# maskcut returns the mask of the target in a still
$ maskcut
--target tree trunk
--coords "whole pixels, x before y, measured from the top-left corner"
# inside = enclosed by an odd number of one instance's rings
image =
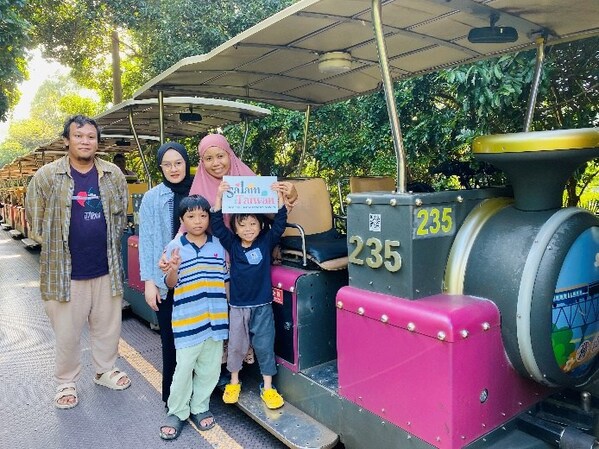
[[[113,100],[115,105],[122,102],[122,91],[120,63],[119,42],[119,38],[118,33],[115,29],[112,33],[112,67],[113,89]]]
[[[580,197],[576,192],[576,188],[577,184],[575,177],[570,177],[567,182],[566,187],[566,207],[572,207],[577,206],[579,201]]]

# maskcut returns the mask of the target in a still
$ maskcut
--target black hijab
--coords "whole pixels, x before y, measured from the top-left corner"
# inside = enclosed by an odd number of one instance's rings
[[[192,182],[192,178],[190,172],[190,164],[187,152],[184,146],[176,142],[171,141],[161,145],[157,152],[157,160],[162,176],[162,183],[169,188],[174,194],[172,225],[172,233],[173,239],[180,227],[179,210],[178,212],[180,201],[189,194]],[[173,183],[167,180],[162,169],[161,165],[164,154],[171,149],[177,151],[185,161],[186,167],[186,171],[184,179],[178,183]]]

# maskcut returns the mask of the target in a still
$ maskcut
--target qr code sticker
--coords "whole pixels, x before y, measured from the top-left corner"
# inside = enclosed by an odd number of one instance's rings
[[[369,214],[369,231],[376,232],[381,232],[381,214]]]

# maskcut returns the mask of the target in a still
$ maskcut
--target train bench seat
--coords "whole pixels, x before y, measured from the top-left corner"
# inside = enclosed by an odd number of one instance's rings
[[[348,254],[346,236],[338,231],[334,225],[334,219],[328,190],[325,181],[321,178],[295,178],[287,180],[295,184],[299,197],[293,209],[289,214],[287,228],[281,240],[281,248],[282,258],[293,263],[300,261],[305,268],[311,265],[324,270],[338,270],[346,268],[348,263]]]

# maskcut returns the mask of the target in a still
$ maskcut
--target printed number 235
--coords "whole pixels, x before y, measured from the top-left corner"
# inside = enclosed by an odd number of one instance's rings
[[[384,265],[387,270],[391,272],[399,271],[402,265],[402,259],[400,254],[392,248],[400,247],[400,242],[395,240],[386,240],[382,243],[380,239],[372,237],[367,239],[365,243],[360,236],[353,235],[349,239],[349,243],[356,245],[355,249],[349,254],[349,262],[358,265],[362,265],[365,263],[371,268],[376,269]],[[364,258],[361,254],[365,246],[369,248],[370,255]]]
[[[452,209],[447,207],[440,209],[435,207],[431,208],[420,209],[417,213],[417,217],[420,221],[415,232],[417,236],[425,236],[430,234],[434,235],[439,234],[446,234],[450,232],[453,226]]]

